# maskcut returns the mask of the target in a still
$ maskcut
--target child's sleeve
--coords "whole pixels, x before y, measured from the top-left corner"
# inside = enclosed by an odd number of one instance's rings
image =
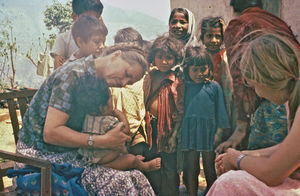
[[[224,97],[222,89],[220,85],[216,83],[215,82],[216,92],[215,102],[216,104],[216,116],[217,128],[226,128],[230,127],[229,121],[228,119],[228,115],[225,106]]]

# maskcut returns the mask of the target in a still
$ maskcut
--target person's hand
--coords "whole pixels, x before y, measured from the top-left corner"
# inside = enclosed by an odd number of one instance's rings
[[[67,60],[65,58],[59,55],[55,55],[54,58],[54,69],[55,69],[63,65],[63,63]]]
[[[223,174],[224,172],[225,174],[225,170],[222,163],[224,162],[222,160],[225,155],[225,153],[222,154],[217,156],[215,160],[215,168],[217,176],[219,176]]]
[[[237,121],[237,126],[232,136],[226,141],[222,143],[216,148],[215,152],[219,154],[223,153],[229,148],[235,148],[239,145],[240,145],[245,136],[246,136],[247,122],[239,121]]]
[[[222,163],[223,171],[228,172],[226,171],[232,170],[236,170],[237,168],[237,167],[236,163],[238,158],[242,153],[241,151],[236,150],[232,148],[229,148],[225,154],[223,155],[221,159]]]
[[[232,139],[228,139],[228,140],[222,143],[218,146],[217,147],[215,151],[218,154],[224,153],[227,149],[231,147],[232,148],[236,148],[237,146],[240,142],[238,140],[234,139],[230,140]]]
[[[129,123],[124,113],[117,109],[116,109],[114,110],[113,110],[112,114],[121,122],[123,122],[124,126],[125,127],[121,130],[128,135],[131,135],[129,124]]]
[[[106,140],[106,144],[105,148],[109,148],[117,150],[119,150],[122,152],[126,152],[126,150],[125,143],[131,141],[131,137],[127,135],[127,134],[123,132],[123,130],[125,127],[124,123],[122,122],[120,122],[116,127],[109,131],[104,135]]]

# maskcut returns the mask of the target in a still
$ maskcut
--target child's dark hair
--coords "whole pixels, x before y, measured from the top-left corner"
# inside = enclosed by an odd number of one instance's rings
[[[263,1],[261,0],[231,0],[230,3],[230,4],[234,9],[235,12],[240,12],[240,13],[246,9],[252,7],[258,7],[263,8]]]
[[[114,41],[115,43],[128,42],[134,42],[140,46],[141,47],[143,47],[143,39],[141,35],[138,31],[131,27],[127,27],[119,30],[118,31],[114,37]]]
[[[145,59],[145,54],[142,48],[137,45],[136,43],[132,42],[121,42],[123,43],[118,43],[112,46],[105,48],[103,52],[102,51],[101,56],[105,56],[110,54],[119,50],[121,51],[121,58],[130,64],[134,64],[136,63],[140,64],[143,69],[144,73],[146,71],[148,71],[149,65],[148,67],[148,63]]]
[[[188,73],[189,71],[189,67],[192,66],[203,66],[208,65],[209,72],[208,77],[207,79],[211,80],[212,78],[213,65],[210,57],[206,50],[202,47],[198,46],[189,46],[186,48],[184,64],[183,66],[184,68],[184,76],[187,80],[191,80]]]
[[[221,28],[222,41],[224,39],[225,23],[224,19],[221,17],[207,17],[201,20],[199,27],[200,26],[201,33],[200,38],[203,42],[204,38],[204,36],[207,31],[208,28]]]
[[[184,14],[186,20],[189,22],[188,19],[189,21],[188,13],[186,9],[182,8],[175,8],[171,11],[169,19],[169,25],[174,16],[176,12],[179,12]]]
[[[79,15],[87,11],[94,11],[100,14],[101,15],[103,11],[103,5],[100,0],[73,0],[72,2],[72,6],[73,12],[74,12],[78,15]]]
[[[79,80],[75,97],[77,105],[80,109],[80,111],[81,111],[87,114],[94,115],[99,115],[100,113],[100,106],[104,106],[107,105],[107,102],[109,98],[109,89],[105,80],[96,78],[96,75],[87,74]]]
[[[175,58],[174,66],[181,62],[182,58],[182,52],[183,44],[181,41],[171,37],[162,35],[156,38],[153,43],[149,53],[148,60],[149,63],[154,63],[155,55],[156,57],[157,52],[161,51],[165,53],[169,53],[173,55]]]
[[[72,35],[75,41],[78,37],[84,41],[86,43],[87,43],[90,37],[94,35],[98,35],[100,34],[106,36],[108,33],[108,31],[102,20],[100,20],[92,16],[85,15],[81,15],[72,26]]]

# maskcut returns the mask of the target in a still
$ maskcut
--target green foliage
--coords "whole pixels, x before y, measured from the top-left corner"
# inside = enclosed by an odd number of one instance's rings
[[[45,24],[48,29],[49,30],[53,30],[51,29],[56,28],[59,30],[59,34],[60,33],[64,32],[69,29],[72,23],[72,9],[71,2],[67,2],[66,4],[63,4],[54,0],[52,5],[48,6],[44,12],[44,17],[45,15],[44,22]]]

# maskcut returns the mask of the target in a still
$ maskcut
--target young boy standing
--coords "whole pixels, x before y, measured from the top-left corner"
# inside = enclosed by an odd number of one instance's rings
[[[70,30],[67,31],[58,35],[55,41],[53,48],[51,52],[51,55],[54,59],[54,69],[55,69],[61,66],[72,54],[78,50],[78,48],[73,37]],[[93,16],[99,19],[99,20],[103,20],[102,19],[101,15],[103,10],[103,4],[99,1],[101,0],[73,0],[72,3],[72,11],[73,9],[72,17],[75,22],[77,20],[79,16],[84,15],[88,15]]]

